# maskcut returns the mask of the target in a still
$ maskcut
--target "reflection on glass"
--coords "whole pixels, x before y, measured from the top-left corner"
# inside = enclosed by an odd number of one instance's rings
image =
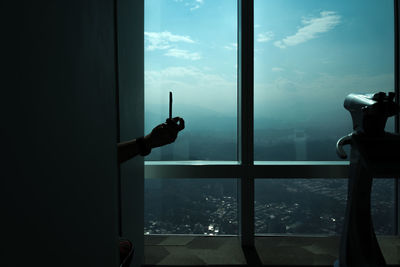
[[[144,234],[188,234],[211,235],[219,235],[238,234],[237,211],[237,187],[236,179],[145,179],[145,223]]]
[[[282,0],[273,0],[269,1],[255,0],[254,39],[255,125],[255,140],[254,155],[256,160],[339,160],[335,152],[335,143],[340,137],[351,132],[352,128],[350,113],[343,106],[344,98],[351,93],[373,93],[381,91],[394,91],[394,52],[393,3],[389,1],[374,0],[338,1],[328,1],[310,0],[304,1]],[[388,130],[393,130],[393,120],[390,120]]]
[[[145,160],[236,160],[237,128],[236,72],[237,58],[237,0],[201,1],[145,0],[145,129],[147,133],[155,126],[165,121],[168,116],[168,94],[171,90],[174,96],[173,109],[173,116],[182,116],[185,120],[186,127],[174,144],[156,149]]]
[[[341,235],[345,213],[347,196],[347,179],[257,179],[255,183],[255,232],[258,234],[306,234],[329,235]],[[386,235],[393,234],[394,230],[394,216],[393,179],[374,179],[371,201],[371,209],[375,232],[381,235]]]

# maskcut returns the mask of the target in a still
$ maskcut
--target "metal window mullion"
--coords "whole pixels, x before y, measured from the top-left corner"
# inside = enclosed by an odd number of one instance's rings
[[[242,167],[246,168],[254,165],[253,148],[254,139],[253,135],[254,127],[254,117],[253,113],[254,107],[254,79],[253,81],[254,68],[254,0],[238,0],[238,159]],[[254,178],[250,173],[246,173],[240,178],[238,187],[239,227],[239,232],[242,246],[249,247],[254,247]]]

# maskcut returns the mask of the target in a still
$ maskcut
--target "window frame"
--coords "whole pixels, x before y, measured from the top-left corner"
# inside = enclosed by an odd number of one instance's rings
[[[145,179],[163,179],[180,178],[185,179],[234,178],[238,179],[238,208],[239,234],[242,246],[254,246],[255,235],[254,208],[254,179],[271,179],[275,178],[302,179],[325,179],[348,178],[349,161],[254,161],[254,0],[238,0],[238,51],[237,58],[238,62],[237,115],[238,153],[237,157],[238,161],[145,161]],[[394,47],[395,51],[394,66],[394,85],[396,96],[396,102],[399,103],[399,44],[399,9],[398,0],[393,0],[394,6],[394,34],[395,40]],[[398,178],[394,178],[394,195],[395,199],[394,212],[394,235],[399,235],[400,221],[399,215],[400,211],[399,203],[400,199],[399,193],[400,187]],[[395,124],[395,132],[399,133],[400,118],[396,115]]]

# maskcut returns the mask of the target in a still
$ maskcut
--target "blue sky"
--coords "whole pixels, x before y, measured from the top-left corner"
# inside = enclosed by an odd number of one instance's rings
[[[347,1],[317,0],[255,0],[255,107],[256,125],[262,125],[262,118],[273,118],[277,116],[288,123],[309,123],[318,122],[323,119],[334,122],[340,118],[348,115],[342,105],[345,95],[354,92],[364,93],[393,90],[393,2],[388,0]],[[193,107],[205,109],[228,116],[236,116],[237,20],[237,0],[145,0],[145,87],[146,105],[148,109],[165,117],[167,113],[168,90],[174,92],[174,112],[184,112]]]

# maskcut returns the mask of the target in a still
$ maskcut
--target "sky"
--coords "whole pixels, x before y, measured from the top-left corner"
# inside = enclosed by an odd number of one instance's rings
[[[392,91],[394,87],[393,52],[394,37],[393,32],[393,2],[388,0],[343,0],[339,1],[327,0],[255,0],[254,38],[255,126],[262,128],[266,118],[280,120],[284,124],[313,124],[324,123],[333,124],[345,117],[348,123],[350,118],[343,106],[344,97],[350,93],[369,93],[381,91]],[[215,113],[219,116],[236,117],[237,103],[237,0],[145,0],[145,95],[146,113],[158,114],[161,119],[168,115],[168,91],[174,91],[174,115],[190,116],[191,111]]]

